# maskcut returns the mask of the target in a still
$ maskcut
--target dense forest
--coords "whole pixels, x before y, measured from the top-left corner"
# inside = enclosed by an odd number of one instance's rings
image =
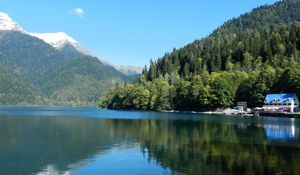
[[[261,106],[265,95],[268,93],[275,93],[292,92],[297,93],[300,97],[300,0],[287,0],[281,1],[269,6],[263,6],[255,9],[251,12],[229,21],[217,29],[209,36],[200,40],[197,40],[180,49],[174,49],[171,53],[167,53],[161,58],[156,61],[150,61],[150,68],[145,67],[142,74],[135,84],[117,84],[107,95],[100,98],[99,106],[117,109],[156,110],[160,111],[165,110],[202,110],[229,107],[234,106],[237,101],[247,101],[250,107]]]
[[[13,72],[0,65],[0,104],[4,105],[8,105],[15,104],[17,98],[19,104],[23,105],[26,104],[34,102],[35,103],[39,103],[42,99],[41,95],[32,88],[32,86],[25,81],[19,77]]]

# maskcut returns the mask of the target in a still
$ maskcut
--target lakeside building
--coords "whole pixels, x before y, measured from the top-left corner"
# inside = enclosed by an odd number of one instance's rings
[[[299,101],[297,95],[294,93],[286,93],[284,94],[267,94],[264,101],[263,110],[268,111],[286,111],[293,112],[296,110],[294,109],[299,109]]]

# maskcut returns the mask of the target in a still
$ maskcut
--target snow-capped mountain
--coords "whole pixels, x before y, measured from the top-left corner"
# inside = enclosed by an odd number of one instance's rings
[[[58,32],[56,33],[30,33],[31,35],[41,39],[45,41],[47,43],[51,45],[56,48],[60,49],[61,48],[67,43],[71,43],[73,45],[80,44],[77,41],[65,33],[63,32]]]
[[[1,88],[5,90],[0,92],[5,95],[11,104],[52,104],[79,105],[94,104],[98,101],[98,97],[106,93],[109,88],[114,86],[115,83],[121,83],[133,80],[133,76],[126,76],[112,66],[104,64],[94,56],[83,54],[79,42],[62,32],[41,34],[28,32],[21,27],[5,13],[1,13],[0,16],[0,70],[0,78],[2,82]],[[0,103],[7,103],[2,100]]]
[[[127,75],[137,74],[141,74],[142,73],[142,69],[144,68],[136,66],[120,65],[113,65],[114,68],[123,73]]]
[[[70,36],[63,32],[59,32],[55,33],[29,33],[30,35],[38,38],[51,45],[55,48],[61,50],[59,49],[63,49],[66,45],[70,45],[72,46],[79,52],[86,55],[94,56],[94,54],[92,54],[92,52],[80,45],[80,43]]]
[[[23,33],[25,32],[23,28],[17,23],[9,17],[10,16],[5,13],[1,12],[0,13],[0,31],[8,30],[15,31],[23,32]]]
[[[90,56],[96,57],[92,52],[85,48],[77,41],[73,38],[67,34],[63,32],[51,33],[33,33],[25,31],[20,25],[16,22],[7,14],[3,12],[0,12],[0,31],[15,31],[19,32],[38,38],[42,40],[56,49],[61,51],[64,53],[68,54],[68,56],[73,55],[78,55],[82,54]],[[123,73],[128,75],[133,74],[140,74],[143,68],[139,67],[131,66],[115,65],[106,60],[106,59],[97,57],[98,59],[101,63],[112,66],[113,67],[117,70]]]
[[[142,67],[136,66],[124,65],[120,65],[114,64],[103,58],[99,57],[98,56],[98,60],[104,64],[114,67],[115,69],[124,74],[128,75],[141,74],[143,69]]]
[[[70,36],[63,32],[51,33],[31,33],[26,31],[16,22],[7,14],[3,12],[0,12],[0,31],[15,31],[24,33],[38,38],[49,44],[55,48],[61,50],[59,49],[63,49],[66,45],[70,45],[76,49],[79,52],[86,55],[90,55],[93,56],[94,54],[87,49],[80,45],[80,43]]]

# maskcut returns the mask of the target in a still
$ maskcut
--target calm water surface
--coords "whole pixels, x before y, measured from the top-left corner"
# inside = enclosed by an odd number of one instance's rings
[[[193,175],[206,174],[210,175],[217,174],[300,174],[300,147],[299,134],[300,120],[284,118],[255,118],[227,117],[208,115],[177,113],[132,112],[101,110],[90,108],[42,107],[0,107],[0,175],[91,175],[95,174],[138,175],[181,174]]]

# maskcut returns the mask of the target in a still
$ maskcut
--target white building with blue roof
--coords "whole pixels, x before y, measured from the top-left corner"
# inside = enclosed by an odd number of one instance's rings
[[[294,112],[294,110],[299,108],[299,101],[297,95],[294,93],[286,93],[284,94],[267,94],[265,98],[263,108],[264,110],[281,111],[287,111]]]

